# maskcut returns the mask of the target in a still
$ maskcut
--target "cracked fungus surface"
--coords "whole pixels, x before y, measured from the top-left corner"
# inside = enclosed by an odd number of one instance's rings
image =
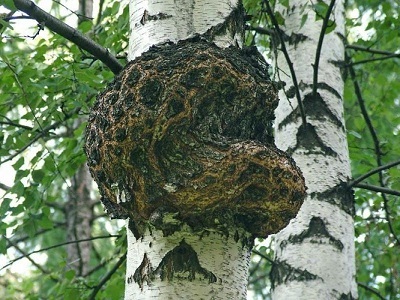
[[[103,202],[109,214],[116,219],[129,217],[136,223],[148,222],[156,215],[174,213],[176,219],[183,221],[194,227],[214,227],[234,223],[257,236],[266,236],[283,228],[297,214],[305,195],[305,186],[303,177],[291,158],[273,145],[272,124],[278,100],[276,91],[267,74],[267,65],[237,49],[222,49],[204,41],[186,42],[154,47],[127,65],[124,69],[97,99],[90,115],[86,133],[85,149],[90,170],[99,187]]]

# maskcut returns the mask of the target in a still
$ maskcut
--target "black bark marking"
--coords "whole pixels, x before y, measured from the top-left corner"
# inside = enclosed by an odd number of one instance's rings
[[[348,294],[345,294],[343,293],[339,296],[341,297],[337,299],[341,300],[355,300],[359,298],[354,298],[352,294],[351,293],[350,291]]]
[[[234,8],[230,14],[220,23],[208,29],[202,36],[207,40],[211,41],[216,40],[216,37],[226,35],[226,33],[230,33],[232,35],[229,37],[234,38],[234,34],[241,34],[241,40],[244,40],[245,17],[246,17],[245,11],[242,3],[239,2],[238,6]]]
[[[354,200],[354,191],[350,188],[348,186],[347,182],[342,182],[334,187],[321,193],[316,193],[314,192],[309,195],[313,198],[338,206],[342,210],[353,217],[355,213]]]
[[[320,95],[321,94],[317,93],[317,97],[314,99],[311,92],[304,96],[303,103],[305,111],[307,118],[316,120],[320,120],[324,121],[328,120],[330,121],[342,130],[344,130],[344,125],[340,119],[330,110],[326,103]],[[299,107],[296,107],[278,126],[279,129],[281,129],[288,124],[292,123],[301,117]]]
[[[167,253],[164,257],[155,271],[154,274],[160,277],[161,280],[166,280],[171,281],[175,278],[191,281],[198,280],[206,280],[210,283],[214,283],[217,282],[217,277],[211,272],[202,267],[198,259],[198,255],[192,247],[183,240],[182,240],[179,245],[172,250]]]
[[[309,281],[318,279],[322,280],[318,275],[313,274],[306,270],[303,270],[298,268],[294,268],[284,261],[275,261],[272,266],[270,274],[271,284],[272,289],[284,283],[295,281]]]
[[[146,253],[145,252],[142,262],[139,267],[135,270],[134,275],[130,277],[127,279],[127,283],[129,284],[133,282],[136,282],[143,291],[144,284],[147,283],[148,286],[155,278],[154,272],[150,261],[148,258]]]
[[[150,15],[148,11],[146,10],[145,9],[140,22],[141,25],[145,25],[148,21],[161,20],[167,19],[172,17],[174,16],[163,13],[160,12],[160,13],[154,15]]]
[[[313,217],[311,219],[308,228],[301,233],[297,235],[290,236],[288,240],[283,241],[280,245],[281,248],[285,248],[287,244],[301,244],[305,239],[309,238],[311,243],[316,243],[321,244],[325,242],[321,239],[326,237],[329,241],[329,244],[340,251],[342,251],[344,247],[343,243],[339,240],[332,236],[327,229],[325,224],[323,220],[319,217]]]
[[[317,133],[314,125],[307,123],[306,127],[302,124],[299,128],[297,134],[297,144],[293,147],[288,149],[287,152],[291,155],[297,149],[302,149],[306,150],[308,154],[319,154],[327,156],[337,157],[337,153],[330,147],[325,145],[324,143],[320,138]]]
[[[128,228],[132,233],[137,240],[141,237],[141,236],[137,227],[134,221],[133,220],[129,220],[128,227]]]

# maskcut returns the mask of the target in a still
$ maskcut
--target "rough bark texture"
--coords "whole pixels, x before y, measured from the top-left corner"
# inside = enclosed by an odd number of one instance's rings
[[[141,226],[150,221],[152,225],[165,230],[162,220],[166,214],[175,214],[174,218],[187,223],[193,228],[230,228],[234,224],[257,236],[264,237],[281,229],[296,215],[305,194],[305,188],[302,175],[289,156],[275,148],[272,142],[271,125],[277,101],[275,90],[266,72],[267,64],[262,65],[246,53],[235,48],[221,49],[212,44],[198,38],[173,44],[166,44],[153,48],[129,64],[104,93],[99,96],[90,116],[86,139],[86,149],[90,169],[99,186],[104,204],[113,217],[133,219],[141,236]]]
[[[315,55],[317,42],[321,31],[322,21],[316,23],[312,14],[312,8],[304,8],[311,3],[307,1],[293,1],[291,9],[281,11],[285,19],[285,27],[281,28],[287,36],[296,36],[301,37],[286,45],[296,73],[302,101],[305,109],[307,124],[302,122],[297,101],[295,97],[293,81],[285,74],[290,74],[282,53],[278,52],[277,66],[281,69],[280,79],[286,82],[286,93],[280,92],[281,101],[276,111],[276,143],[279,148],[291,153],[305,176],[308,189],[308,196],[296,218],[283,230],[276,235],[276,256],[271,275],[273,288],[272,295],[273,299],[357,299],[355,271],[352,192],[346,188],[350,175],[350,167],[343,113],[343,82],[338,62],[343,62],[344,52],[343,42],[340,37],[344,32],[343,1],[337,1],[331,19],[336,21],[336,30],[325,36],[321,53],[316,94],[312,93]],[[309,11],[307,22],[301,27],[302,14],[305,11]]]
[[[271,131],[277,99],[275,89],[267,75],[267,65],[255,49],[241,50],[245,14],[240,0],[207,0],[203,1],[183,0],[137,0],[130,3],[131,31],[129,58],[134,59],[98,99],[90,116],[86,139],[86,150],[90,169],[99,186],[107,210],[114,217],[127,218],[127,233],[128,243],[125,299],[245,299],[246,293],[249,258],[254,236],[265,236],[282,228],[296,215],[305,194],[304,179],[292,160],[273,145]]]
[[[93,202],[90,196],[90,191],[92,187],[92,180],[87,166],[84,165],[78,169],[76,173],[71,180],[71,187],[69,190],[69,198],[65,206],[65,215],[67,227],[67,241],[71,242],[82,239],[91,239],[91,221],[94,215],[93,208]],[[86,274],[89,268],[90,256],[92,249],[92,243],[89,241],[85,242],[67,244],[67,255],[68,267],[74,269],[78,275]]]
[[[201,233],[193,233],[192,229],[185,225],[173,233],[167,236],[161,231],[153,229],[145,233],[143,237],[137,240],[129,229],[127,233],[130,241],[128,245],[128,261],[125,288],[125,299],[218,299],[222,300],[229,299],[245,299],[247,290],[247,278],[250,254],[253,240],[249,234],[242,231],[226,235],[216,231],[204,229]]]
[[[215,42],[219,47],[224,48],[231,46],[242,46],[244,33],[244,10],[241,1],[233,0],[204,0],[200,1],[190,0],[165,0],[161,1],[153,0],[139,0],[130,2],[130,9],[131,13],[130,24],[131,32],[128,57],[131,60],[145,52],[153,45],[168,41],[175,42],[186,39],[197,34],[200,34],[209,40]]]

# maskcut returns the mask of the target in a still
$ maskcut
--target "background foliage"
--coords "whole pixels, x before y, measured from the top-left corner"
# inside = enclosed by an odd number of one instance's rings
[[[91,187],[89,203],[93,200],[90,237],[92,249],[87,271],[83,273],[73,267],[68,259],[67,247],[69,198],[77,171],[85,164],[82,141],[86,117],[97,93],[112,79],[113,75],[104,65],[63,38],[39,27],[36,22],[18,17],[20,13],[6,16],[9,11],[3,6],[1,22],[0,67],[0,196],[0,299],[58,299],[62,294],[65,299],[121,299],[123,294],[125,247],[123,224],[108,219],[104,214],[95,187]],[[400,200],[399,136],[400,128],[400,34],[399,5],[397,1],[348,0],[346,4],[347,20],[347,61],[343,63],[343,75],[346,80],[345,93],[345,109],[355,194],[356,214],[355,218],[357,271],[360,299],[400,299]],[[125,1],[100,1],[97,17],[79,23],[78,29],[119,57],[122,64],[126,63],[128,24],[128,10]],[[272,261],[271,239],[261,242],[255,249],[250,274],[249,285],[253,299],[269,299],[269,283],[268,274]],[[247,0],[245,4],[248,14],[252,16],[247,27],[246,42],[257,45],[264,53],[269,54],[271,24],[261,1]],[[76,14],[66,1],[52,1],[50,13],[71,24],[78,24]],[[357,183],[357,179],[380,166],[393,164]],[[280,0],[280,4],[289,5],[294,0]],[[315,1],[314,9],[321,9],[319,1]],[[68,244],[84,243],[78,238]]]

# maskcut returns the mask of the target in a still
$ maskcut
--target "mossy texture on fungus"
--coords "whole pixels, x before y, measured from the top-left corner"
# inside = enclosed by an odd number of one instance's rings
[[[124,69],[97,99],[90,115],[86,133],[85,149],[90,170],[99,187],[104,205],[111,216],[117,218],[129,217],[136,223],[150,222],[155,215],[173,213],[176,219],[184,221],[195,228],[213,228],[234,223],[255,235],[264,237],[281,229],[296,215],[302,203],[305,193],[304,179],[291,158],[273,145],[272,126],[274,111],[278,102],[277,93],[267,74],[267,65],[236,48],[221,49],[213,44],[200,40],[161,45],[154,47],[127,65]]]

